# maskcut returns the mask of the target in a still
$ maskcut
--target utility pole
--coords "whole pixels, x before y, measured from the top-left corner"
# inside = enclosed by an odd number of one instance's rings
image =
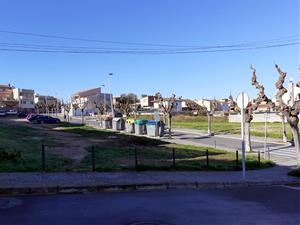
[[[108,81],[110,92],[110,97],[111,105],[112,115],[114,118],[114,114],[113,101],[111,89],[111,78],[113,75],[113,73],[109,73],[108,76]]]

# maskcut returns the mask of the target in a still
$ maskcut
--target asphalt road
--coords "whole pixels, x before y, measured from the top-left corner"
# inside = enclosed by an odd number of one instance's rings
[[[183,144],[196,145],[201,146],[214,147],[220,149],[229,150],[233,150],[233,151],[237,150],[241,151],[241,139],[233,137],[224,135],[219,135],[211,136],[200,134],[192,133],[185,131],[174,131],[173,133],[171,142]],[[260,141],[260,142],[254,140],[250,143],[252,144],[252,149],[257,152],[259,151],[262,153],[261,158],[266,157],[268,160],[269,158],[275,162],[280,165],[287,166],[292,166],[296,165],[296,152],[295,148],[286,144],[275,143],[271,142],[267,142],[267,147],[268,151],[266,155],[264,153],[264,143]]]
[[[230,225],[248,224],[255,225],[286,225],[291,224],[296,225],[300,225],[300,190],[284,187],[262,187],[258,188],[246,188],[219,190],[185,190],[149,191],[110,193],[77,194],[21,197],[17,198],[0,198],[0,225],[123,225],[138,224],[149,225],[153,224],[182,225]]]

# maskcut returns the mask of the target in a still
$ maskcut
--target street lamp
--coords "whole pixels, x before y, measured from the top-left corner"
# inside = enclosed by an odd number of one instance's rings
[[[113,75],[113,73],[109,73],[108,76],[108,81],[110,92],[110,99],[111,105],[112,115],[114,118],[114,113],[113,102],[111,88],[111,78]]]

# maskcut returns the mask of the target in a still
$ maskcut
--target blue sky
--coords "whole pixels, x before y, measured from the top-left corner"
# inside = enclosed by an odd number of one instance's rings
[[[0,0],[0,30],[5,30],[104,40],[128,42],[138,42],[160,44],[205,46],[234,44],[274,39],[299,34],[299,0],[132,0],[51,0],[45,1],[35,0]],[[251,78],[250,63],[256,67],[259,80],[265,85],[267,94],[271,95],[275,92],[274,84],[278,76],[274,68],[274,61],[280,64],[283,70],[287,71],[289,76],[299,79],[299,46],[289,46],[287,47],[231,52],[166,55],[89,54],[27,53],[0,51],[0,83],[10,83],[23,88],[32,88],[42,94],[57,95],[64,98],[77,91],[99,86],[107,83],[107,74],[113,71],[112,90],[115,95],[131,92],[139,94],[153,94],[158,91],[162,92],[165,96],[175,93],[180,96],[194,98],[228,97],[230,90],[235,95],[244,90],[254,97],[256,92],[250,83]],[[0,42],[54,45],[104,47],[123,47],[117,45],[32,37],[0,33]]]

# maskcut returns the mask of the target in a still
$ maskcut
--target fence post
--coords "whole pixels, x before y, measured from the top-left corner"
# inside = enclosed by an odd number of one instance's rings
[[[138,168],[138,158],[137,153],[137,149],[135,146],[134,150],[135,154],[135,169],[137,172]]]
[[[236,166],[237,170],[239,167],[239,163],[238,150],[236,150]]]
[[[258,160],[259,168],[261,163],[260,156],[260,150],[258,150]]]
[[[95,148],[96,147],[92,146],[92,171],[95,171]]]
[[[208,169],[209,166],[209,153],[207,148],[206,153],[206,165]]]
[[[45,166],[46,168],[45,163],[45,146],[46,145],[42,144],[42,171],[45,171]]]
[[[175,162],[176,159],[175,150],[173,147],[172,151],[173,163],[173,168],[176,168],[176,160]]]

